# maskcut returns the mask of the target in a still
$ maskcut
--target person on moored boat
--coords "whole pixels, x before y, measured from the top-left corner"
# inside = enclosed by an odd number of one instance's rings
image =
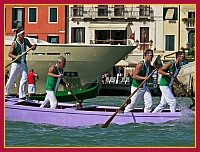
[[[20,56],[25,52],[26,52],[26,49],[27,45],[30,49],[32,46],[32,50],[35,50],[37,45],[38,44],[34,44],[32,45],[27,38],[24,38],[25,34],[23,29],[17,29],[16,32],[16,36],[13,42],[12,43],[8,56],[12,58],[12,60],[18,59],[14,62],[12,63],[10,72],[10,76],[6,84],[6,91],[5,95],[10,95],[10,90],[13,85],[18,74],[20,71],[20,77],[19,94],[19,98],[22,99],[26,99],[26,88],[28,73],[28,68],[26,60],[26,55],[25,53],[22,57],[18,58]]]
[[[153,50],[147,49],[144,53],[144,59],[138,63],[134,71],[133,76],[132,84],[131,88],[131,92],[132,94],[143,81],[144,81],[151,71],[151,64],[150,64],[152,60],[153,56]],[[152,109],[152,102],[153,104],[151,93],[147,85],[147,83],[144,83],[141,88],[139,88],[137,92],[131,97],[131,103],[128,104],[125,108],[124,112],[129,112],[134,109],[139,101],[143,96],[144,99],[144,105],[145,105],[144,109],[144,113],[150,113]]]
[[[160,104],[154,109],[153,113],[157,112],[161,112],[167,105],[168,104],[171,112],[176,112],[176,100],[173,94],[172,89],[172,85],[181,68],[181,64],[184,60],[185,56],[185,53],[181,51],[177,51],[179,52],[176,52],[176,60],[172,61],[169,61],[168,63],[158,70],[159,74],[162,74],[162,76],[160,80],[160,89],[162,93]]]
[[[55,108],[57,107],[58,102],[56,96],[56,92],[60,83],[60,80],[64,77],[63,72],[64,74],[64,69],[66,62],[66,58],[62,56],[59,56],[57,60],[57,64],[56,65],[52,65],[49,70],[48,73],[46,85],[46,96],[44,101],[41,105],[40,107],[49,107],[49,103],[50,104],[50,108],[56,109]],[[68,87],[67,84],[66,87]]]
[[[33,69],[31,69],[29,74],[28,75],[28,94],[29,98],[31,95],[35,95],[36,91],[36,81],[39,80],[39,77],[37,73],[36,72],[35,74]]]

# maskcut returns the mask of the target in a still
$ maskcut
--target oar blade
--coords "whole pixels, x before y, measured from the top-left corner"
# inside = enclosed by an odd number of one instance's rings
[[[120,110],[118,110],[105,122],[102,126],[102,128],[107,128],[111,122],[118,112]]]

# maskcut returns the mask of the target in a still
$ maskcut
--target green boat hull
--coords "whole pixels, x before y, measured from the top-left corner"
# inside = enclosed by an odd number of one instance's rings
[[[81,100],[87,99],[94,98],[98,95],[98,85],[96,85],[92,87],[87,89],[81,90],[73,90],[73,92],[77,97],[80,101]],[[67,91],[58,91],[57,90],[56,95],[58,102],[65,102],[76,101],[75,99],[69,90],[65,90]],[[29,97],[31,100],[35,100],[44,101],[45,98],[45,94],[37,94],[35,95],[31,95],[33,96]]]

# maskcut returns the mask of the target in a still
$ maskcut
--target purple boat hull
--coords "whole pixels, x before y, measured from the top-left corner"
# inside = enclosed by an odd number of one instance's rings
[[[92,106],[86,107],[78,111],[73,104],[69,104],[61,103],[58,105],[59,109],[40,108],[41,102],[37,101],[29,100],[20,100],[17,98],[6,98],[5,111],[6,109],[6,120],[13,121],[18,121],[35,123],[42,124],[49,124],[59,126],[74,127],[87,126],[91,126],[100,124],[104,124],[114,113],[119,107],[99,106]],[[179,119],[181,116],[181,112],[172,113],[168,112],[154,113],[143,113],[141,108],[136,110],[135,112],[123,113],[118,113],[112,121],[111,123],[121,125],[132,123],[141,123],[146,122],[157,123],[161,123],[173,120]]]

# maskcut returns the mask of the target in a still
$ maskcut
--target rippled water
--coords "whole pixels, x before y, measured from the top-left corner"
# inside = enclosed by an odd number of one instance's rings
[[[178,105],[182,108],[185,114],[184,117],[178,120],[159,124],[147,123],[122,125],[122,126],[112,124],[107,128],[101,128],[101,125],[86,127],[70,128],[47,125],[41,125],[29,123],[20,122],[16,122],[6,121],[5,130],[5,143],[6,147],[15,147],[19,146],[32,147],[195,147],[195,123],[194,118],[187,114],[193,112],[186,108],[192,101],[188,98],[183,98],[179,97],[181,98],[177,98]],[[83,105],[106,105],[119,106],[125,101],[127,97],[102,97],[99,96],[94,99],[85,100]],[[154,106],[156,106],[161,98],[158,97],[154,97]],[[144,106],[141,101],[138,107]]]

